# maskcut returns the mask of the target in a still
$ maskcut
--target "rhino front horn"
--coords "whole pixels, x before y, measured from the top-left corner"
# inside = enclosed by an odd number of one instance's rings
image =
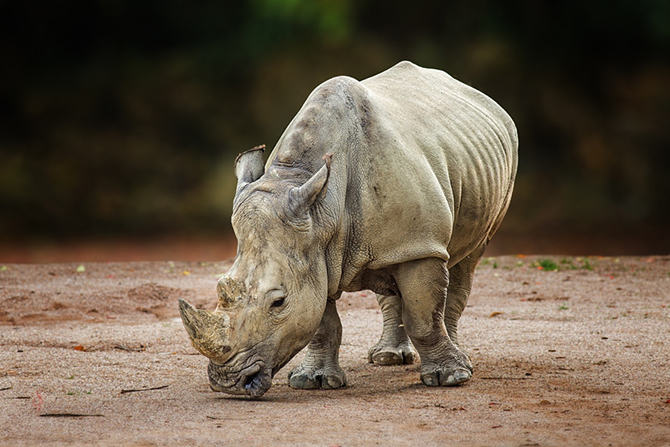
[[[182,321],[194,348],[207,357],[213,360],[223,363],[227,354],[232,348],[226,343],[229,324],[229,318],[225,313],[215,312],[211,312],[201,309],[197,309],[183,299],[179,299],[179,307]]]

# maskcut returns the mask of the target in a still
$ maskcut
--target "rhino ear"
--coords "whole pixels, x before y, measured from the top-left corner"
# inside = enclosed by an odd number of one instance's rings
[[[255,147],[240,154],[236,157],[234,168],[235,174],[238,180],[237,191],[241,190],[244,186],[257,180],[264,174],[264,169],[263,154],[265,150],[265,145],[261,145]]]
[[[330,176],[332,153],[327,153],[323,158],[325,162],[324,166],[311,177],[306,183],[299,187],[294,188],[290,193],[290,203],[293,208],[294,212],[305,211],[309,209],[316,201],[324,198],[327,190],[327,183]]]

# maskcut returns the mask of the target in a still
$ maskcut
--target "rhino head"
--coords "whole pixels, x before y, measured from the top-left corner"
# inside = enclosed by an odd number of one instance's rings
[[[261,146],[241,154],[235,162],[235,171],[238,181],[233,210],[232,223],[238,242],[237,256],[229,272],[217,282],[218,304],[213,312],[195,308],[182,299],[179,303],[182,320],[193,346],[210,360],[208,368],[210,387],[215,391],[260,397],[270,388],[273,376],[298,352],[305,347],[315,333],[324,312],[327,299],[327,283],[325,246],[313,220],[311,210],[325,195],[330,169],[330,154],[325,157],[326,164],[302,183],[287,175],[270,171],[265,176]]]

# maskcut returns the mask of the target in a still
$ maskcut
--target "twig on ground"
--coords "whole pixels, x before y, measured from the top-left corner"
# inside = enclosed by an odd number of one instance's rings
[[[170,385],[165,385],[156,387],[149,388],[137,389],[133,389],[121,390],[121,394],[136,392],[150,391],[163,389],[168,387]]]
[[[146,349],[142,346],[139,348],[132,348],[122,345],[116,345],[115,344],[114,349],[125,350],[123,351],[134,352],[141,352],[145,350]]]
[[[88,414],[66,413],[46,413],[44,414],[40,414],[40,417],[71,417],[75,418],[84,417],[104,417],[104,415],[100,414]]]
[[[532,377],[480,377],[480,379],[487,380],[528,380],[535,379]]]

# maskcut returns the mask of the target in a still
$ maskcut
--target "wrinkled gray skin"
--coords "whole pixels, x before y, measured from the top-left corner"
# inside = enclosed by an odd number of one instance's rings
[[[517,165],[517,133],[513,121],[493,100],[442,72],[404,62],[361,82],[348,77],[335,77],[316,88],[281,137],[264,167],[260,148],[240,154],[234,167],[238,180],[232,222],[238,241],[238,253],[231,270],[218,283],[219,302],[215,312],[199,310],[180,300],[181,315],[194,346],[211,360],[208,371],[212,390],[260,397],[270,388],[273,375],[307,344],[308,348],[302,363],[289,373],[289,384],[295,388],[336,388],[346,385],[345,374],[337,362],[342,330],[335,303],[341,292],[370,289],[377,293],[385,321],[381,340],[370,351],[370,361],[380,364],[412,363],[418,355],[421,361],[421,379],[427,386],[453,386],[471,379],[473,365],[457,344],[457,324],[470,293],[474,269],[509,206]]]

